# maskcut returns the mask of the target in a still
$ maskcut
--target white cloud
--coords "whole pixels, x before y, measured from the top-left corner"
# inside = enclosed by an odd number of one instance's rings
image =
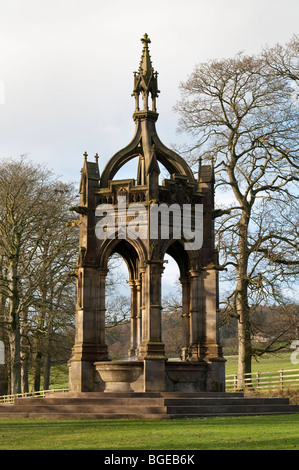
[[[79,178],[82,161],[82,153],[86,150],[91,156],[98,152],[101,158],[101,166],[117,151],[129,143],[134,133],[134,124],[131,118],[134,105],[131,95],[133,83],[133,71],[138,69],[142,46],[140,39],[146,31],[152,39],[150,49],[154,67],[159,73],[159,85],[161,92],[158,102],[159,119],[157,129],[161,140],[167,145],[181,140],[176,134],[177,117],[172,109],[179,96],[178,84],[192,72],[195,63],[216,57],[230,56],[241,50],[256,52],[266,43],[285,42],[297,31],[299,7],[297,0],[249,0],[162,0],[152,0],[149,8],[142,8],[131,0],[42,0],[0,0],[0,81],[5,84],[5,105],[0,107],[0,124],[1,128],[0,157],[28,152],[33,160],[46,162],[58,173],[68,179]]]

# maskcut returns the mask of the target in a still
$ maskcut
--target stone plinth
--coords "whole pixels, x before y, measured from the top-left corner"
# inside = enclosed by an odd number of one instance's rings
[[[166,370],[166,390],[169,391],[179,392],[181,391],[190,393],[195,392],[201,392],[206,391],[206,363],[202,362],[167,362],[165,370]]]

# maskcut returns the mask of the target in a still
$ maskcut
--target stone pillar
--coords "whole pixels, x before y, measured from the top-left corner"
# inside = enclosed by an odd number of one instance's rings
[[[162,336],[161,313],[162,309],[161,302],[161,277],[163,270],[163,264],[159,261],[152,261],[147,264],[145,277],[146,281],[145,297],[144,301],[145,307],[143,314],[145,317],[143,324],[145,328],[143,332],[143,339],[141,347],[141,354],[144,361],[144,392],[164,391],[165,387],[165,360],[164,345],[162,342]]]
[[[146,268],[144,268],[141,273],[141,333],[139,349],[139,356],[142,360],[145,353],[144,352],[144,344],[148,337],[148,304],[147,300],[149,295],[148,290],[148,285],[146,273]]]
[[[147,266],[145,280],[146,285],[144,302],[145,308],[145,317],[143,323],[144,328],[142,345],[145,346],[145,357],[152,358],[156,357],[159,358],[164,357],[164,346],[162,342],[162,336],[161,313],[162,308],[161,303],[161,276],[164,269],[162,263],[156,262],[150,262]]]
[[[203,339],[202,350],[204,354],[203,360],[207,363],[206,384],[207,391],[216,392],[221,392],[225,391],[225,364],[226,360],[223,357],[222,348],[220,344],[219,326],[218,295],[218,271],[212,268],[211,269],[202,270],[203,298],[205,321],[205,336]]]
[[[131,293],[131,305],[130,328],[130,347],[128,352],[128,356],[130,357],[134,357],[136,356],[137,348],[137,309],[138,311],[137,302],[137,288],[136,281],[131,279],[128,283],[130,287]]]
[[[181,353],[181,361],[187,361],[189,357],[190,333],[190,281],[188,277],[181,277],[180,280],[182,287],[182,341],[183,341]]]
[[[96,339],[98,342],[100,349],[100,356],[98,360],[109,360],[108,353],[108,348],[106,344],[105,329],[105,314],[106,310],[105,303],[106,281],[106,277],[108,273],[108,269],[104,268],[97,268],[97,286],[98,294],[96,297],[96,302],[97,318],[98,320],[96,330]]]
[[[201,293],[202,289],[200,271],[198,270],[190,270],[190,349],[189,347],[190,359],[192,361],[199,361],[201,356],[200,345],[201,340],[203,335],[203,322],[201,299]]]
[[[218,298],[218,272],[214,269],[208,269],[203,272],[203,289],[204,293],[206,326],[205,327],[205,355],[209,358],[215,358],[222,357],[222,349],[220,345],[219,311]]]
[[[70,368],[69,373],[70,391],[96,391],[97,386],[94,381],[95,373],[94,362],[109,360],[107,347],[105,343],[105,280],[108,269],[97,269],[93,267],[83,267],[79,269],[77,285],[77,297],[78,299],[76,317],[76,322],[75,343],[72,352],[72,356],[69,363]]]
[[[205,297],[206,330],[205,339],[206,343],[219,344],[219,324],[218,313],[217,290],[217,271],[213,269],[203,271],[203,289]]]
[[[141,274],[141,279],[137,279],[135,280],[137,295],[137,302],[136,323],[137,323],[136,330],[136,345],[137,349],[136,351],[136,355],[137,357],[139,353],[139,349],[142,339],[142,272]]]

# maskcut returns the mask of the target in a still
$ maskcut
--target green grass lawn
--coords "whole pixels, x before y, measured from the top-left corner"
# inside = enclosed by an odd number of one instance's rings
[[[106,450],[110,451],[123,450],[167,450],[171,451],[204,450],[299,450],[299,414],[292,415],[241,417],[214,417],[202,419],[154,420],[97,420],[12,419],[0,419],[0,450]],[[285,370],[299,367],[290,363],[290,353],[283,353],[278,356],[261,358],[260,362],[253,361],[253,371],[275,371],[281,369]],[[67,386],[67,368],[59,367],[55,372],[57,381],[51,388]],[[231,374],[237,372],[237,357],[229,357],[226,364],[226,373]]]
[[[291,352],[287,351],[283,351],[274,355],[267,355],[263,356],[257,360],[253,359],[252,362],[252,371],[255,372],[259,371],[260,372],[277,371],[281,369],[286,370],[299,369],[299,364],[292,364],[291,359]],[[226,366],[226,375],[237,373],[238,367],[238,356],[231,356],[225,358],[227,359]]]
[[[299,415],[282,415],[280,416],[232,417],[197,419],[188,419],[157,421],[141,420],[73,420],[19,419],[0,419],[0,450],[107,450],[242,450],[299,450]]]

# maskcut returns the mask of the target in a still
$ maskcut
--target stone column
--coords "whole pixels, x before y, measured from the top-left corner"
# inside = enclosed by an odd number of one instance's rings
[[[94,381],[94,370],[93,362],[100,361],[109,360],[107,347],[105,343],[105,280],[108,269],[97,269],[93,267],[83,267],[79,269],[77,285],[78,293],[77,297],[78,299],[76,317],[76,323],[75,342],[69,364],[70,391],[96,391],[97,386]]]
[[[190,349],[189,347],[190,359],[192,361],[199,361],[201,356],[200,345],[201,340],[203,335],[203,318],[202,313],[201,296],[202,286],[200,272],[199,270],[190,270],[190,336]]]
[[[187,361],[189,357],[190,333],[190,281],[188,277],[181,277],[180,280],[182,287],[182,341],[183,341],[181,353],[181,361]]]
[[[161,300],[161,276],[164,269],[162,263],[158,262],[151,262],[147,265],[145,279],[144,306],[143,333],[142,344],[146,347],[145,352],[145,356],[151,358],[155,356],[159,358],[164,357],[164,346],[162,342],[161,309],[162,311]]]
[[[139,349],[142,339],[142,279],[136,279],[135,282],[137,294],[137,301],[136,322],[136,347],[137,349],[136,352],[137,357],[139,353]]]
[[[203,295],[203,300],[205,319],[205,335],[203,339],[202,348],[204,354],[203,358],[207,365],[206,380],[206,391],[221,392],[225,391],[225,359],[223,358],[222,349],[220,343],[219,333],[218,302],[218,273],[216,269],[210,268],[211,269],[206,268],[202,273]]]
[[[105,304],[106,282],[106,277],[108,273],[108,269],[104,268],[97,268],[97,288],[98,294],[96,297],[97,324],[96,329],[96,339],[99,345],[100,355],[98,360],[109,360],[108,353],[108,348],[106,344],[105,329],[105,315],[106,309]]]
[[[131,357],[135,357],[137,348],[137,288],[136,281],[131,279],[128,283],[130,287],[131,293],[131,305],[130,328],[130,347],[128,352],[128,356]]]
[[[203,283],[204,301],[206,322],[205,331],[205,336],[204,340],[205,344],[205,353],[208,358],[215,358],[222,357],[222,349],[220,345],[219,322],[218,293],[218,272],[214,269],[207,269],[203,271]]]
[[[146,270],[145,281],[146,286],[144,303],[145,307],[143,314],[145,317],[143,323],[143,339],[141,347],[141,356],[144,360],[144,391],[149,391],[153,392],[164,391],[165,387],[165,360],[164,345],[162,341],[161,312],[162,311],[161,300],[161,277],[163,270],[163,264],[159,261],[152,261],[147,264]]]

